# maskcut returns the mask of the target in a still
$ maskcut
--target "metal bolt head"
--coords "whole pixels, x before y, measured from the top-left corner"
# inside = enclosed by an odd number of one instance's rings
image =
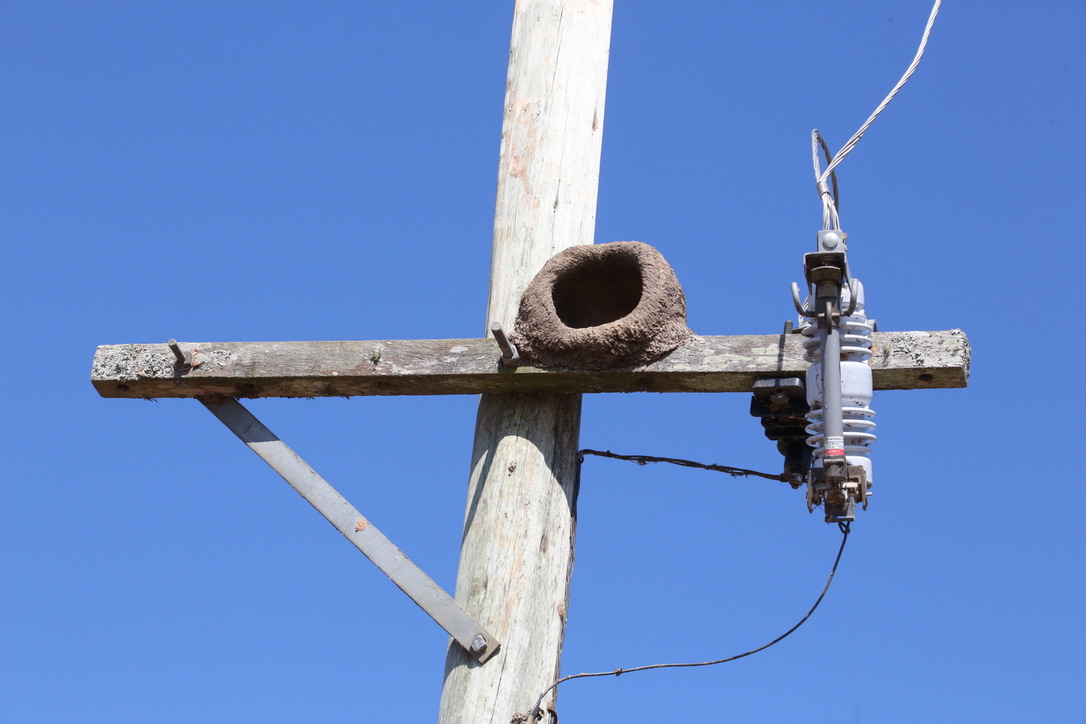
[[[819,236],[819,240],[823,249],[828,250],[835,250],[843,241],[842,235],[840,233],[833,231],[824,231]]]
[[[471,643],[470,649],[473,654],[477,654],[485,650],[488,644],[487,639],[481,634],[475,636]]]
[[[771,409],[775,409],[776,410],[787,406],[790,400],[787,394],[783,392],[776,392],[770,396],[769,401]]]

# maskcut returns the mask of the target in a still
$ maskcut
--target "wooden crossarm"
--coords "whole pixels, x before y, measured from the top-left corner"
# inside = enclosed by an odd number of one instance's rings
[[[599,372],[537,368],[523,362],[516,370],[502,370],[498,363],[500,352],[494,339],[281,342],[181,343],[184,352],[191,352],[192,367],[175,368],[175,356],[166,344],[99,346],[93,362],[92,383],[104,398],[180,398],[218,395],[241,398],[510,393],[681,392],[749,392],[756,378],[799,375],[806,369],[799,335],[697,336],[667,356],[645,366]],[[875,332],[872,364],[875,390],[966,387],[971,353],[966,335],[960,330],[929,332]]]

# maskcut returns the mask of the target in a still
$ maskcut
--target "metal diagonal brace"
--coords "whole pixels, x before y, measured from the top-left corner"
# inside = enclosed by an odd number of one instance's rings
[[[340,532],[395,583],[409,597],[429,615],[479,662],[485,662],[499,650],[500,643],[476,621],[326,481],[236,400],[227,398],[221,399],[198,398],[210,411],[251,449],[280,475]]]

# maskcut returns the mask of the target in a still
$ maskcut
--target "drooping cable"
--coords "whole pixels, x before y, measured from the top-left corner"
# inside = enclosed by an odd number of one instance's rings
[[[840,229],[838,214],[836,179],[834,180],[832,196],[827,181],[836,168],[853,149],[876,119],[894,98],[916,70],[926,49],[930,34],[941,5],[941,0],[935,0],[915,56],[903,75],[869,117],[828,162],[826,169],[821,171],[817,145],[822,142],[817,130],[812,131],[812,151],[814,162],[816,183],[823,205],[824,229]]]
[[[562,683],[576,679],[609,676],[618,676],[622,674],[656,669],[673,668],[686,668],[711,666],[738,660],[762,651],[778,643],[800,628],[814,613],[828,592],[839,564],[850,533],[850,523],[846,521],[837,523],[842,533],[842,540],[824,587],[814,603],[809,610],[796,624],[773,640],[759,647],[740,654],[720,659],[700,662],[666,663],[614,669],[610,671],[574,674],[559,679],[540,694],[535,705],[526,719],[520,717],[519,721],[533,722],[542,719],[541,707],[544,698]]]
[[[696,468],[725,473],[734,477],[745,476],[759,477],[776,481],[792,483],[794,479],[790,476],[767,473],[724,465],[701,463],[684,459],[668,458],[645,455],[635,455],[619,454],[608,451],[600,451],[589,449],[583,449],[577,452],[582,460],[584,455],[589,455],[634,462],[643,466],[649,463],[665,463],[685,467]]]

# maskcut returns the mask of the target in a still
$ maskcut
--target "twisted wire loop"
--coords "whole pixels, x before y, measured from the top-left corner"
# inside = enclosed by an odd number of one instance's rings
[[[833,169],[828,172],[828,180],[832,183],[828,183],[822,177],[818,153],[820,147],[828,165],[832,160],[828,146],[817,130],[812,129],[812,155],[817,188],[823,207],[823,229],[839,229],[839,191],[836,173]]]
[[[823,230],[840,229],[837,183],[834,172],[836,168],[854,148],[876,119],[896,96],[915,72],[926,49],[930,34],[941,6],[942,0],[935,0],[923,33],[917,52],[905,72],[887,95],[866,120],[833,157],[829,159],[828,148],[815,129],[812,133],[812,152],[817,188],[823,207]],[[827,166],[825,170],[821,169],[818,151],[820,144],[827,156]],[[826,181],[833,177],[833,191],[831,195]]]
[[[780,642],[801,627],[815,612],[828,592],[842,557],[850,532],[850,522],[841,522],[838,527],[842,533],[842,539],[834,561],[825,584],[819,595],[807,613],[792,627],[771,641],[757,648],[730,657],[707,661],[697,662],[664,663],[625,668],[618,668],[609,671],[573,674],[560,678],[540,694],[532,710],[527,714],[517,714],[511,719],[511,724],[523,724],[540,721],[544,713],[541,708],[544,698],[558,687],[562,683],[576,679],[609,676],[619,676],[623,674],[657,669],[674,668],[687,668],[711,666],[738,660],[762,651]],[[552,724],[557,724],[557,714],[552,703],[545,711],[551,715]],[[591,455],[594,451],[582,451]]]

